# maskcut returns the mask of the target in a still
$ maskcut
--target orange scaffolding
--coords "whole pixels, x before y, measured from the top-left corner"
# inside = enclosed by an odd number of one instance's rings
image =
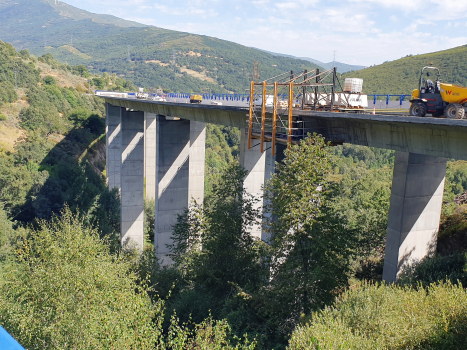
[[[264,145],[266,141],[266,132],[268,135],[268,139],[272,144],[272,155],[274,156],[276,152],[276,143],[278,132],[278,122],[280,122],[281,135],[285,137],[289,146],[293,141],[294,130],[295,132],[293,113],[294,110],[322,110],[339,111],[340,107],[335,105],[335,95],[337,82],[342,92],[343,89],[337,76],[336,69],[331,69],[320,73],[318,68],[313,73],[306,70],[296,75],[292,72],[287,72],[261,82],[251,81],[250,86],[249,112],[248,131],[248,149],[251,149],[251,138],[259,138],[260,152],[265,152]],[[281,88],[283,92],[287,91],[288,95],[287,100],[279,101],[279,91]],[[294,105],[294,102],[301,95],[302,102]],[[272,96],[268,94],[268,88],[272,88]],[[346,95],[344,94],[348,108],[349,104]],[[259,131],[255,133],[255,126],[258,126]],[[306,97],[311,100],[306,103],[305,99]],[[254,93],[257,89],[260,93],[258,94]],[[306,92],[311,89],[311,93]],[[298,92],[294,96],[294,91]]]

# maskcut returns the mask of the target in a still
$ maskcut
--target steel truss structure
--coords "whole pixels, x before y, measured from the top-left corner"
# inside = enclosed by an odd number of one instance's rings
[[[319,73],[319,68],[311,72],[305,70],[295,75],[293,71],[287,72],[258,83],[251,81],[250,86],[248,135],[248,149],[251,149],[251,142],[253,138],[260,139],[260,151],[264,153],[264,144],[267,140],[272,142],[272,155],[275,155],[275,146],[278,138],[290,145],[295,139],[306,136],[304,124],[300,117],[293,117],[293,110],[309,110],[338,112],[342,109],[350,108],[349,100],[343,89],[335,68]],[[287,93],[287,101],[279,100],[279,93]],[[268,107],[268,96],[273,98],[273,104]],[[335,102],[336,96],[340,92],[339,104]],[[260,93],[254,92],[256,87]]]

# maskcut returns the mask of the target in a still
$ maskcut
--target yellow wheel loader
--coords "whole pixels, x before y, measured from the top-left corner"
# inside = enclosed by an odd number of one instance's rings
[[[442,83],[440,79],[440,72],[438,68],[430,66],[426,66],[421,70],[419,88],[413,90],[411,98],[410,115],[413,116],[425,117],[427,113],[435,117],[443,117],[453,119],[463,119],[466,114],[467,102],[467,87],[463,87],[451,84]],[[435,83],[429,79],[430,75],[430,71],[437,75]]]

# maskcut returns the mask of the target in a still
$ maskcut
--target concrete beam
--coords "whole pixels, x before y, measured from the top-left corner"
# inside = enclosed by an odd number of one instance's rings
[[[105,97],[105,101],[112,104],[131,109],[143,111],[156,114],[190,120],[221,125],[227,125],[237,127],[245,127],[247,118],[248,109],[236,107],[224,106],[202,105],[186,103],[181,103],[159,102],[145,100],[123,99]]]
[[[383,275],[383,281],[393,282],[404,267],[435,252],[443,197],[446,168],[446,158],[441,158],[403,152],[396,152],[389,215]]]
[[[120,192],[121,186],[121,164],[122,146],[121,123],[121,119],[124,108],[116,106],[106,103],[106,182],[110,190],[117,188]]]
[[[305,111],[294,111],[294,119],[299,117],[303,120],[305,127],[305,132],[316,132],[323,135],[327,139],[335,143],[348,143],[440,157],[467,160],[467,121],[449,119],[424,117],[426,118],[391,115],[375,115],[356,113],[340,113]],[[195,105],[183,103],[174,103],[113,98],[105,97],[105,101],[114,105],[164,115],[198,121],[243,128],[247,127],[247,118],[248,109],[237,107],[205,105]],[[266,117],[271,118],[269,110]]]
[[[144,113],[136,111],[126,111],[122,116],[122,121],[121,125],[122,133],[122,152],[121,189],[121,240],[123,246],[134,246],[141,250],[144,244],[144,233],[143,229],[144,219]]]
[[[306,132],[315,132],[321,134],[328,140],[336,144],[347,143],[359,145],[432,156],[467,160],[467,121],[438,118],[427,118],[396,116],[374,116],[358,114],[332,113],[317,112],[310,116],[302,116],[306,126]]]

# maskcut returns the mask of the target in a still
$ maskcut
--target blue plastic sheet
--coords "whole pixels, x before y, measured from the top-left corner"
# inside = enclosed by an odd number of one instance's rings
[[[3,350],[24,350],[24,349],[7,331],[0,326],[0,349]]]

